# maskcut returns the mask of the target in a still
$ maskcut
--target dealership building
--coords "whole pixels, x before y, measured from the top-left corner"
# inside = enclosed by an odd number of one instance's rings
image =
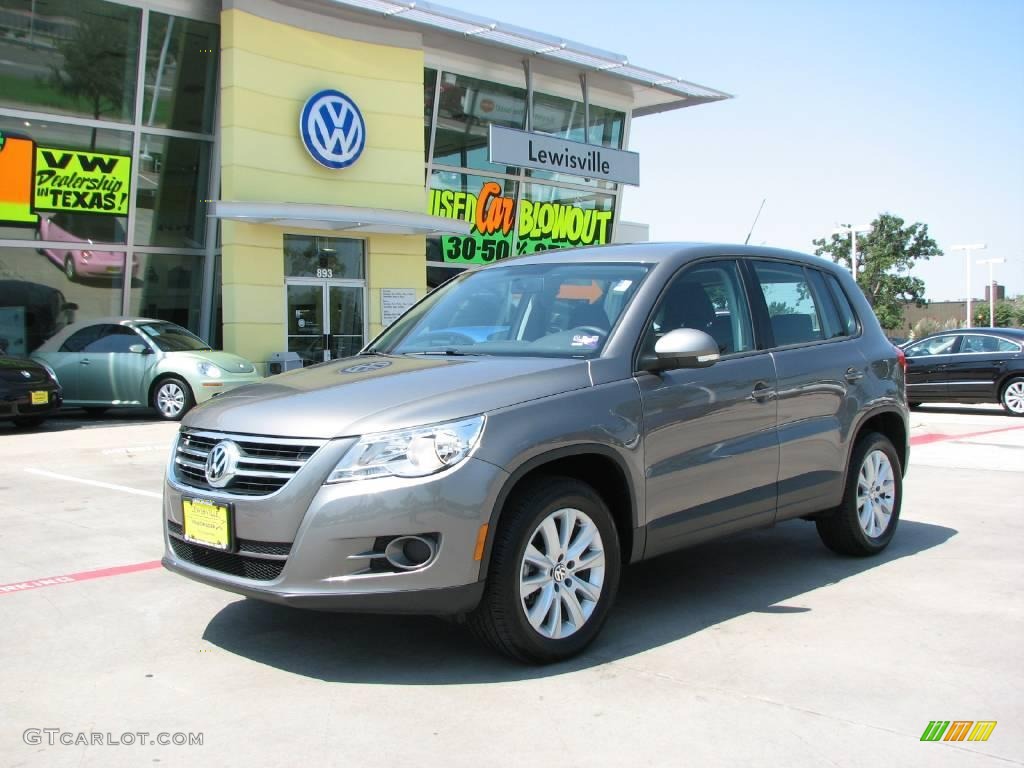
[[[178,322],[217,345],[263,364],[276,352],[296,352],[306,364],[353,353],[424,293],[469,266],[552,248],[644,239],[644,227],[619,220],[623,190],[639,183],[639,157],[627,150],[632,119],[729,98],[727,94],[634,66],[617,54],[430,4],[362,0],[0,0],[0,343],[12,354],[27,354],[70,321],[111,316],[149,316]]]

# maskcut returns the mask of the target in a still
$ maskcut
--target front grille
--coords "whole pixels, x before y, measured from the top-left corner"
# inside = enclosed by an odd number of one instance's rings
[[[279,577],[285,564],[285,560],[272,560],[252,557],[210,549],[194,545],[172,536],[169,542],[177,557],[192,564],[236,576],[259,581],[271,581]]]
[[[237,538],[236,543],[238,549],[244,553],[260,554],[281,557],[287,557],[290,553],[293,544],[284,542],[266,542]],[[169,533],[180,538],[184,536],[184,531],[182,526],[175,522],[167,520],[167,528]]]
[[[310,439],[291,439],[260,436],[238,435],[187,429],[181,429],[175,453],[175,471],[182,484],[199,489],[249,496],[264,496],[275,492],[284,486],[326,441]],[[214,488],[207,482],[205,472],[207,456],[216,444],[229,439],[239,447],[240,457],[234,478],[223,488]]]

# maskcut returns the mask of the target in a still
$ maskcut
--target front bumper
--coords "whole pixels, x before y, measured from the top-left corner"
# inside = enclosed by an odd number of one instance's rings
[[[239,387],[261,381],[262,377],[256,371],[246,374],[226,374],[217,379],[205,378],[196,378],[190,381],[196,403],[200,404],[208,401],[214,397]]]
[[[28,384],[5,390],[4,394],[0,395],[0,419],[29,418],[44,416],[53,416],[59,411],[62,405],[62,393],[60,388],[51,383],[46,384]],[[47,404],[32,405],[32,391],[47,391]]]
[[[353,441],[343,440],[325,444],[279,491],[265,497],[240,497],[181,485],[170,467],[164,495],[165,568],[211,586],[270,602],[320,610],[383,613],[455,614],[473,610],[482,595],[481,563],[474,558],[479,527],[488,522],[507,473],[490,463],[471,458],[452,469],[420,480],[385,478],[323,486],[324,480]],[[183,496],[232,504],[235,551],[221,552],[185,542],[181,536]],[[394,572],[374,570],[364,555],[389,536],[434,534],[437,541],[437,556],[427,565],[416,570]]]

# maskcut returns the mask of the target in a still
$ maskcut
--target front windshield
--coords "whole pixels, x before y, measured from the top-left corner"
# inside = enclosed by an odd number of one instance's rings
[[[159,322],[140,324],[137,328],[145,335],[161,350],[166,352],[185,351],[207,351],[211,349],[207,343],[184,328],[173,323]]]
[[[441,287],[388,330],[373,344],[372,351],[394,354],[475,354],[503,356],[589,357],[598,356],[608,336],[650,268],[637,264],[574,263],[509,265],[465,274]]]

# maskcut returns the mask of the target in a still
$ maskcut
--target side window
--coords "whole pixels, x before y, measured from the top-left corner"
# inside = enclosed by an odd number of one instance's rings
[[[135,331],[128,327],[117,325],[98,326],[102,329],[102,334],[86,346],[82,351],[88,353],[127,353],[131,345],[143,343],[141,339]]]
[[[1002,353],[1013,353],[1021,351],[1021,347],[1011,341],[1000,338],[995,338],[995,351]]]
[[[643,352],[652,352],[658,339],[670,331],[680,328],[694,328],[706,332],[716,340],[723,355],[748,351],[754,348],[751,317],[737,263],[733,259],[703,263],[687,268],[673,279],[655,311],[654,318],[643,343]]]
[[[1020,351],[1018,347],[1010,341],[992,336],[968,335],[963,338],[960,352],[965,353],[973,352],[980,353],[1011,353]]]
[[[906,348],[906,354],[911,357],[951,354],[955,353],[958,341],[960,337],[957,335],[944,335],[923,340]]]
[[[831,290],[831,294],[835,302],[840,318],[842,326],[845,331],[845,335],[852,336],[856,335],[858,331],[858,321],[848,297],[838,280],[832,275],[825,274],[824,278]]]
[[[824,275],[817,269],[807,268],[805,272],[810,282],[814,298],[819,308],[824,325],[823,329],[825,338],[829,339],[846,336],[847,332],[841,320],[834,301],[824,281]]]
[[[767,306],[776,347],[817,341],[825,338],[822,321],[803,268],[793,264],[759,261],[754,261],[753,265]]]
[[[92,325],[78,331],[73,334],[64,342],[59,351],[64,352],[81,352],[88,345],[98,338],[106,326],[100,325]]]

